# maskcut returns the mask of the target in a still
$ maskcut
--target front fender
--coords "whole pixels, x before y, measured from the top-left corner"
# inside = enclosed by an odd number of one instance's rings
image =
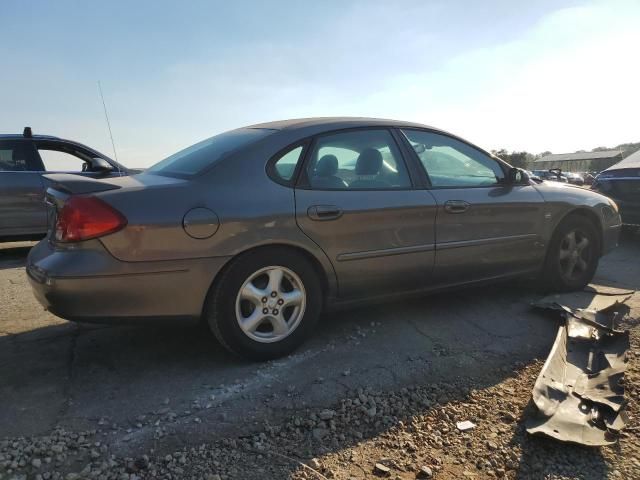
[[[545,201],[545,237],[548,243],[556,229],[567,216],[577,214],[589,218],[596,226],[600,234],[600,252],[602,256],[617,246],[622,222],[614,201],[603,195],[593,191],[570,185],[553,182],[544,182],[535,186]]]

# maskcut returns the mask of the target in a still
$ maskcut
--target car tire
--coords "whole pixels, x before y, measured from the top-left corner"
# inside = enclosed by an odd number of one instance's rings
[[[278,358],[290,353],[303,343],[313,330],[320,316],[323,305],[322,287],[314,266],[303,254],[287,247],[271,247],[246,253],[233,260],[223,271],[212,287],[207,297],[204,314],[211,330],[220,343],[231,352],[248,360],[263,361]]]
[[[592,280],[598,266],[600,247],[599,235],[596,228],[590,220],[578,215],[572,215],[561,222],[554,232],[548,248],[542,279],[544,289],[555,291],[574,291],[583,289]]]

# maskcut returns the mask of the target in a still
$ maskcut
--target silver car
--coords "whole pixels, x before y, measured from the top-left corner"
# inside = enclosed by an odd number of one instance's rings
[[[560,184],[530,182],[526,174],[460,138],[437,129],[409,122],[354,118],[319,118],[264,123],[219,134],[166,158],[141,174],[128,177],[99,179],[60,174],[46,176],[52,184],[47,193],[50,232],[29,254],[27,271],[37,299],[54,314],[73,321],[109,322],[164,317],[205,320],[222,345],[243,357],[262,360],[286,355],[309,336],[325,307],[522,276],[539,276],[550,290],[580,289],[591,280],[601,256],[616,246],[621,224],[615,203],[601,194]]]
[[[30,128],[25,127],[23,134],[0,134],[0,241],[10,241],[41,238],[47,233],[47,216],[44,201],[46,182],[41,176],[46,173],[65,172],[96,178],[125,175],[135,173],[101,153],[77,142],[46,135],[33,135]]]

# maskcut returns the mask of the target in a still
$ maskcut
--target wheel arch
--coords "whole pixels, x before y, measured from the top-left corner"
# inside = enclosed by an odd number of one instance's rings
[[[327,302],[328,299],[336,296],[337,292],[337,281],[334,270],[328,259],[325,259],[325,263],[315,254],[308,249],[296,244],[281,242],[274,242],[272,243],[265,243],[247,248],[238,252],[229,258],[222,268],[217,272],[212,280],[207,292],[211,291],[215,288],[227,269],[230,267],[234,260],[246,255],[257,251],[266,250],[274,248],[285,248],[299,253],[309,260],[319,278],[322,287],[323,305]],[[206,308],[206,299],[203,299],[203,315]]]
[[[558,227],[570,218],[573,217],[581,217],[586,219],[591,223],[592,223],[596,230],[598,235],[598,257],[602,256],[602,248],[604,240],[603,224],[601,220],[595,212],[591,209],[582,207],[578,207],[567,212],[562,217],[556,224],[552,233],[554,235]]]

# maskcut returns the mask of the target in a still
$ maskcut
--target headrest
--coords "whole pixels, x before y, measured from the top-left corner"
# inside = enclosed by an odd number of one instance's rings
[[[367,148],[361,152],[357,160],[355,172],[358,175],[377,175],[381,169],[383,160],[380,151],[372,148]]]
[[[320,158],[316,166],[315,172],[317,176],[326,177],[335,175],[338,171],[338,158],[334,155],[328,154]]]

